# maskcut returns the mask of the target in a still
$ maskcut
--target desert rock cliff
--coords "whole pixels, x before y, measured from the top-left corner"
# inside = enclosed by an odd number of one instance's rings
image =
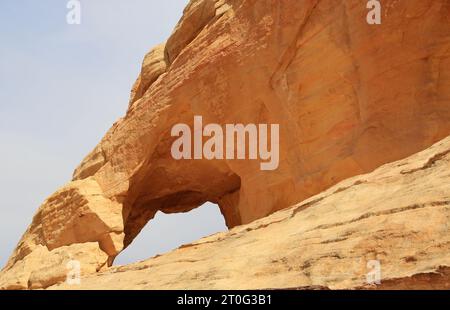
[[[280,289],[450,289],[450,136],[430,148],[409,158],[385,165],[369,174],[357,176],[343,181],[327,190],[300,203],[248,224],[236,227],[228,232],[210,236],[166,254],[135,264],[111,268],[94,276],[83,278],[80,286],[63,284],[51,287],[55,289]],[[380,279],[378,286],[370,276],[375,271],[379,271]]]
[[[404,263],[388,274],[390,279],[403,278],[447,265],[448,205],[448,159],[437,161],[443,170],[422,170],[414,166],[423,159],[417,156],[410,174],[397,173],[398,166],[385,166],[362,184],[322,199],[317,206],[274,212],[296,205],[345,179],[370,172],[384,164],[404,158],[427,148],[450,134],[450,0],[383,0],[383,21],[381,25],[366,24],[366,2],[358,0],[191,0],[170,38],[145,56],[141,73],[133,87],[126,115],[115,123],[96,147],[75,170],[73,180],[48,198],[40,207],[0,276],[0,288],[43,288],[63,281],[66,273],[64,262],[70,258],[80,260],[85,276],[108,268],[118,254],[133,241],[143,227],[159,210],[168,213],[185,212],[210,201],[218,204],[229,228],[235,227],[224,241],[237,248],[240,240],[231,236],[249,228],[246,237],[270,241],[273,234],[299,248],[285,248],[278,242],[269,246],[288,252],[274,258],[264,242],[255,242],[251,251],[261,252],[260,259],[273,259],[273,267],[268,267],[267,260],[261,262],[261,270],[247,271],[263,279],[255,287],[287,287],[317,285],[336,288],[361,286],[360,273],[345,280],[330,271],[333,263],[337,275],[352,264],[364,264],[346,256],[377,257],[393,262],[389,252]],[[249,160],[174,160],[171,155],[171,128],[178,123],[191,124],[195,115],[201,115],[206,123],[229,124],[280,124],[280,164],[277,170],[261,172],[259,162]],[[226,269],[217,271],[216,287],[241,287],[232,275],[255,264],[253,260],[243,260]],[[316,275],[332,274],[330,279],[312,280],[305,274],[298,279],[283,280],[283,271],[300,273],[302,269]],[[204,283],[195,284],[187,272],[179,274],[187,288],[203,287]],[[399,249],[403,237],[414,243],[417,254]],[[258,223],[272,222],[279,217],[282,222],[253,232]],[[416,179],[419,174],[433,171],[425,185]],[[440,229],[423,220],[427,217],[442,224]],[[438,240],[437,248],[426,249],[430,240]],[[315,248],[305,257],[301,247]],[[183,254],[192,257],[196,247],[192,247]],[[215,242],[214,253],[220,252],[220,242]],[[163,257],[170,261],[178,251]],[[163,287],[159,284],[149,284],[144,287]],[[107,273],[98,278],[116,277]]]

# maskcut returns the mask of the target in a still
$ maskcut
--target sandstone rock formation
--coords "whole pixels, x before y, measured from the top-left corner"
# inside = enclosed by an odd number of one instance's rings
[[[450,133],[450,0],[384,0],[382,25],[368,25],[366,4],[359,0],[192,0],[168,41],[151,51],[145,58],[141,73],[133,88],[128,110],[125,116],[114,124],[98,145],[74,172],[73,180],[43,203],[0,276],[0,288],[45,287],[60,281],[61,275],[53,261],[75,255],[89,273],[110,265],[119,252],[130,244],[146,223],[159,211],[170,213],[190,211],[208,201],[218,203],[229,228],[246,224],[304,200],[349,177],[368,172],[385,163],[400,159],[424,149]],[[170,153],[172,126],[178,123],[192,123],[193,115],[202,115],[205,122],[223,124],[280,123],[280,167],[274,171],[259,171],[259,162],[247,160],[174,160]],[[328,216],[339,216],[341,210],[336,209]]]
[[[280,211],[247,225],[239,226],[229,231],[204,238],[194,243],[185,245],[170,253],[128,266],[115,267],[96,275],[83,278],[80,286],[71,286],[64,283],[50,288],[59,289],[224,289],[276,289],[285,288],[306,289],[310,288],[319,289],[387,288],[392,289],[450,289],[450,136],[432,147],[407,159],[384,165],[372,173],[351,178],[340,183],[322,193],[292,207]],[[380,261],[381,282],[379,286],[367,284],[366,276],[372,269],[366,265],[372,260]]]

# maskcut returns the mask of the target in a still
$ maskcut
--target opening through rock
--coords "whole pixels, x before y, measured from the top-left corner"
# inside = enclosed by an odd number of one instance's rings
[[[155,217],[147,223],[143,229],[128,247],[115,258],[113,265],[123,265],[133,263],[147,259],[158,254],[163,254],[179,247],[184,244],[190,243],[208,235],[227,230],[223,216],[221,213],[218,205],[208,202],[200,207],[185,213],[166,214],[160,211],[156,213]]]

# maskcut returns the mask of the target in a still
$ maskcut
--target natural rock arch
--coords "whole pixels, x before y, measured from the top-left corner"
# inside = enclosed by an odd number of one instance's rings
[[[0,286],[11,288],[44,287],[60,281],[66,273],[60,262],[69,257],[82,261],[83,273],[90,273],[110,264],[116,255],[127,246],[157,211],[176,212],[192,209],[207,201],[218,203],[229,227],[253,221],[303,200],[348,177],[370,171],[380,165],[409,155],[448,135],[450,131],[450,50],[446,39],[450,34],[448,1],[418,0],[400,1],[379,26],[367,25],[365,4],[358,0],[327,1],[221,0],[192,0],[168,42],[151,51],[145,58],[140,76],[135,84],[126,116],[115,123],[102,140],[75,171],[73,181],[55,193],[41,206],[2,273]],[[177,123],[191,123],[194,115],[202,115],[207,123],[280,124],[280,167],[275,171],[260,171],[258,161],[175,161],[170,156],[170,128]],[[408,12],[409,19],[404,21],[403,12]]]

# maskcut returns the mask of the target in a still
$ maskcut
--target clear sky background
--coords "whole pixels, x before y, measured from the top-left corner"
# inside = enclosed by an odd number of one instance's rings
[[[112,124],[126,112],[131,87],[138,75],[143,57],[150,48],[166,40],[179,19],[188,0],[94,0],[82,1],[81,25],[67,25],[67,0],[0,0],[0,266],[4,265],[32,218],[39,205],[52,193],[70,180],[73,170],[97,143]],[[141,260],[218,231],[225,230],[224,222],[216,206],[209,204],[185,214],[167,215],[159,213],[130,247],[119,256],[116,263],[127,263]]]

